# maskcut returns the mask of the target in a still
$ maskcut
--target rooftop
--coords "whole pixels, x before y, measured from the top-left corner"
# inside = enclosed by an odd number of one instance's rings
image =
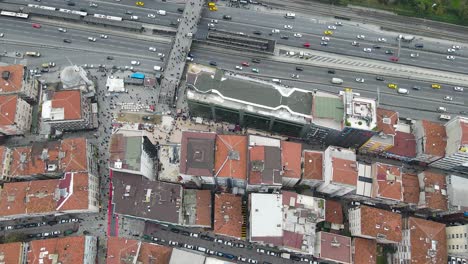
[[[4,126],[13,125],[17,122],[15,120],[17,105],[18,99],[18,95],[4,95],[0,96],[0,126]],[[0,80],[2,80],[1,77]]]
[[[412,217],[409,217],[408,222],[408,227],[410,234],[410,239],[411,261],[414,263],[445,263],[447,260],[447,253],[446,232],[445,225],[440,223]]]
[[[390,241],[397,242],[401,242],[402,238],[402,219],[401,214],[395,213],[385,210],[367,206],[360,206],[361,214],[361,234],[366,236],[370,236],[379,239],[384,239]]]
[[[396,135],[396,127],[398,123],[399,119],[399,117],[398,112],[381,108],[377,108],[377,125],[378,131],[380,131],[388,135]]]
[[[216,135],[215,167],[216,177],[226,177],[233,178],[241,180],[247,180],[247,137],[238,135]]]
[[[466,192],[468,189],[468,179],[467,179],[463,177],[454,175],[450,175],[447,179],[447,188],[450,205],[456,207],[460,207],[457,209],[461,209],[464,207],[468,207],[468,199],[466,199]]]
[[[349,237],[343,236],[336,234],[321,231],[316,234],[320,237],[320,245],[321,245],[319,253],[320,253],[320,258],[336,261],[342,263],[352,263],[351,258],[351,238]]]
[[[160,264],[169,264],[170,258],[171,258],[172,248],[151,243],[147,243],[135,240],[110,236],[107,240],[107,264],[131,264],[135,263],[146,264],[151,264],[155,263]]]
[[[29,241],[29,247],[27,253],[28,264],[45,264],[68,263],[84,263],[85,257],[85,246],[86,236],[70,236],[72,237],[53,238]]]
[[[373,197],[395,200],[393,201],[403,201],[402,182],[401,168],[393,165],[380,163],[373,163],[373,179],[374,177],[373,186]]]
[[[350,91],[347,88],[343,94],[343,99],[345,107],[345,111],[347,126],[360,129],[369,130],[374,129],[377,125],[377,121],[376,102],[374,99],[366,98],[358,96]]]
[[[19,64],[14,64],[16,65],[12,65],[0,66],[0,74],[6,74],[3,72],[9,72],[9,76],[8,79],[0,78],[0,93],[6,93],[19,92],[21,89],[23,84],[24,70],[24,66]]]
[[[333,173],[332,180],[334,183],[338,183],[355,186],[357,185],[358,172],[357,169],[357,164],[355,160],[351,160],[339,158],[334,157],[336,158],[332,158]]]
[[[341,203],[337,201],[331,200],[326,200],[326,213],[325,220],[328,222],[335,224],[342,224],[344,223],[343,216],[343,209]]]
[[[193,264],[204,264],[205,262],[206,257],[193,251],[187,251],[182,249],[174,248],[172,251],[172,253],[169,264],[184,264],[188,263]]]
[[[423,143],[424,141],[423,153],[434,156],[438,156],[443,157],[445,154],[445,150],[447,142],[446,143],[447,138],[445,128],[445,126],[441,124],[425,120],[421,120],[424,131]]]
[[[209,132],[194,132],[184,131],[182,135],[181,147],[180,170],[180,174],[199,176],[214,176],[214,171],[215,167],[214,163],[215,157],[215,144],[216,134]]]
[[[419,206],[428,208],[433,210],[437,210],[446,211],[448,207],[447,188],[445,175],[440,174],[428,171],[424,171],[418,174],[419,186],[420,191]]]
[[[415,136],[411,133],[407,133],[399,131],[397,131],[394,140],[394,146],[390,148],[387,152],[403,157],[414,158],[416,155],[416,141]]]
[[[287,141],[281,141],[281,161],[283,168],[284,173],[283,176],[284,177],[300,179],[301,177],[301,170],[302,148],[301,144]]]
[[[282,198],[281,194],[255,193],[251,193],[250,196],[250,238],[254,241],[263,241],[266,243],[281,244],[283,234],[282,229],[283,217],[282,202]]]
[[[110,168],[133,170],[131,171],[140,171],[142,150],[142,146],[143,140],[141,136],[126,136],[122,134],[114,134],[111,136],[109,149],[110,155]]]
[[[12,158],[10,168],[10,175],[14,177],[56,173],[88,171],[87,142],[87,138],[69,138],[58,141],[34,142],[31,146],[12,148]]]
[[[376,264],[377,262],[377,242],[374,240],[356,237],[354,239],[353,237],[354,251],[354,262],[352,263],[361,264]]]
[[[50,119],[51,121],[60,120],[77,120],[82,118],[81,97],[81,90],[64,90],[62,91],[55,91],[50,99],[45,101],[42,106],[42,118],[46,119]]]
[[[214,233],[233,237],[241,239],[242,235],[242,226],[243,222],[242,207],[242,197],[227,193],[216,193],[215,196],[214,224]]]
[[[184,190],[183,207],[184,215],[183,213],[184,221],[184,225],[191,226],[198,226],[211,227],[211,210],[212,206],[211,191],[209,190],[204,190],[187,189]]]
[[[11,217],[16,215],[35,214],[50,214],[59,211],[63,212],[75,210],[87,210],[89,206],[88,201],[89,196],[88,191],[89,186],[87,173],[66,173],[62,179],[19,182],[5,183],[3,189],[0,194],[0,217]]]
[[[1,260],[4,264],[13,263],[24,263],[22,262],[23,250],[23,246],[22,242],[14,242],[10,243],[6,243],[0,244],[0,256]]]
[[[465,155],[468,155],[468,117],[457,116],[456,118],[445,124],[447,136],[446,156],[449,156],[455,153],[461,153],[459,154],[465,153]]]
[[[318,151],[304,150],[303,157],[304,155],[303,174],[303,179],[308,180],[318,180],[322,181],[323,179],[323,172],[322,168],[323,160],[323,152]]]
[[[295,116],[301,116],[307,118],[311,118],[312,102],[312,93],[304,90],[295,88],[291,89],[280,86],[266,81],[258,80],[243,76],[227,73],[221,70],[213,71],[211,67],[195,64],[189,64],[187,75],[188,84],[191,84],[193,89],[203,94],[205,98],[212,96],[216,103],[227,105],[231,103],[240,103],[261,109],[261,111],[274,111],[283,110],[289,114]],[[194,96],[193,92],[189,92],[188,97]]]
[[[405,173],[404,172],[402,176],[403,190],[403,200],[405,203],[412,204],[418,204],[419,202],[419,187],[418,176],[414,174]]]
[[[180,208],[182,204],[182,187],[177,184],[168,183],[157,181],[151,181],[141,175],[112,171],[113,177],[112,181],[114,189],[113,202],[115,205],[115,212],[120,214],[129,215],[141,218],[170,223],[179,224],[181,220],[181,212]]]
[[[331,127],[337,130],[341,130],[343,126],[344,112],[344,108],[343,101],[341,97],[337,95],[321,92],[317,91],[314,95],[313,100],[313,122],[318,125],[326,127]]]
[[[282,185],[282,177],[281,172],[282,168],[281,161],[281,152],[280,148],[276,147],[268,146],[250,146],[249,149],[249,178],[248,183],[253,185],[255,184],[278,185]]]

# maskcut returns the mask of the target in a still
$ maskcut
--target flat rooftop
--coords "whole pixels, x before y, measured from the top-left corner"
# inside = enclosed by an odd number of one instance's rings
[[[151,181],[141,175],[112,171],[113,176],[112,180],[114,189],[113,202],[115,205],[115,212],[119,214],[129,215],[152,220],[177,224],[181,223],[182,188],[180,185],[158,181]]]

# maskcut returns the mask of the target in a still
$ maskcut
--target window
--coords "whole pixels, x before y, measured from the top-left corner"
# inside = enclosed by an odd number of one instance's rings
[[[459,249],[459,245],[456,245],[456,249],[458,250]]]
[[[459,234],[456,234],[456,238],[459,238]]]

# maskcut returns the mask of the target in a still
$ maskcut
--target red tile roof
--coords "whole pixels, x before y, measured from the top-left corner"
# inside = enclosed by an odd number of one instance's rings
[[[74,120],[81,119],[82,115],[81,102],[81,90],[65,90],[63,91],[59,91],[55,92],[51,100],[52,102],[52,108],[64,108],[64,120]]]
[[[424,186],[420,186],[420,190],[421,189],[425,191],[425,204],[424,206],[434,210],[440,210],[444,211],[448,209],[448,204],[446,178],[444,175],[428,171],[424,171],[417,176],[422,178]],[[445,195],[441,194],[444,189]],[[420,203],[424,201],[420,201]]]
[[[286,177],[299,179],[301,176],[301,160],[302,148],[301,144],[287,141],[281,141],[281,156],[282,164],[284,172],[283,177]]]
[[[332,181],[335,183],[340,183],[348,185],[356,186],[357,184],[358,173],[357,169],[357,165],[356,161],[332,157],[332,161],[333,171]]]
[[[382,131],[384,133],[388,135],[394,135],[396,134],[396,130],[395,125],[397,125],[399,117],[398,112],[381,108],[377,108],[377,125],[378,131]]]
[[[19,147],[12,149],[12,160],[10,172],[10,176],[25,176],[43,174],[47,173],[47,165],[50,164],[58,166],[55,173],[66,172],[88,171],[87,160],[87,142],[86,138],[69,138],[61,141],[53,141],[45,143],[41,143],[33,144],[33,146]],[[42,158],[45,153],[46,159]]]
[[[42,240],[34,240],[29,243],[29,249],[27,253],[28,264],[40,264],[71,263],[84,263],[85,251],[85,236],[76,236],[74,237],[53,238]],[[56,256],[55,261],[52,255]]]
[[[447,252],[446,229],[444,224],[417,218],[410,217],[408,221],[408,228],[410,233],[410,237],[411,263],[445,263],[447,260]]]
[[[322,231],[317,233],[320,238],[318,237],[315,239],[320,239],[321,243],[320,244],[320,254],[319,258],[325,258],[323,259],[333,260],[342,263],[351,263],[351,238],[349,237],[339,235],[325,232]]]
[[[425,132],[424,149],[424,154],[435,156],[443,157],[445,154],[445,150],[447,142],[446,139],[447,135],[446,134],[445,126],[441,124],[424,120],[422,120],[422,125]]]
[[[19,64],[14,65],[0,66],[0,74],[7,71],[11,73],[10,74],[8,81],[2,78],[0,78],[0,93],[3,93],[18,92],[21,90],[23,82],[24,70],[24,66]]]
[[[392,241],[398,243],[402,241],[402,219],[401,214],[399,214],[384,210],[372,207],[364,206],[360,206],[361,214],[361,234],[363,235],[370,236],[376,238],[378,234],[385,235],[385,240]]]
[[[325,206],[326,212],[325,221],[336,224],[343,224],[343,211],[342,206],[338,201],[330,200],[326,200]]]
[[[88,209],[88,203],[88,175],[85,173],[73,173],[73,175],[68,174],[62,179],[45,180],[5,183],[2,191],[0,194],[0,216],[10,216],[35,213],[40,214],[52,213],[58,210],[64,211],[73,210]],[[60,192],[59,189],[66,190],[66,192]],[[60,194],[60,197],[56,197],[56,193]]]
[[[416,156],[416,140],[414,135],[410,133],[408,133],[397,131],[394,140],[394,146],[387,151],[387,152],[392,153],[399,156],[412,158]]]
[[[405,203],[412,204],[418,204],[419,202],[419,191],[420,191],[419,187],[418,176],[414,174],[404,173],[403,174],[402,178],[403,188],[403,199]]]
[[[242,197],[227,193],[220,193],[215,195],[214,225],[214,233],[224,235],[237,238],[242,238],[242,226],[243,222],[242,209]]]
[[[376,264],[377,262],[377,244],[376,240],[367,239],[363,238],[355,237],[354,239],[353,237],[354,251],[354,262],[352,263],[361,264]]]
[[[323,152],[307,150],[305,150],[304,153],[304,168],[303,179],[310,180],[323,180]]]
[[[401,168],[393,165],[378,163],[374,163],[373,166],[373,197],[377,197],[389,199],[397,201],[403,201],[402,183]]]
[[[297,249],[301,249],[304,239],[304,235],[296,232],[292,232],[287,230],[283,230],[283,242],[282,240],[283,246],[285,246],[291,248]]]
[[[215,164],[215,171],[218,177],[228,177],[242,180],[246,180],[247,176],[247,136],[231,135],[217,135],[216,141]]]
[[[15,123],[15,119],[17,104],[18,99],[17,95],[3,95],[5,96],[0,96],[0,126],[12,125]]]
[[[22,252],[23,246],[22,242],[14,242],[12,243],[0,244],[0,252],[1,262],[6,264],[13,263],[18,264],[23,263],[22,260]]]
[[[136,252],[139,252],[137,259],[137,262],[143,264],[151,264],[155,263],[160,264],[169,264],[172,252],[172,248],[160,245],[149,243],[142,242],[137,240],[115,237],[110,236],[107,240],[107,257],[106,264],[124,264],[133,263]],[[140,248],[139,246],[140,242],[141,244]]]
[[[197,200],[196,207],[196,225],[208,226],[211,227],[211,212],[212,206],[211,191],[209,190],[197,190],[196,193]]]

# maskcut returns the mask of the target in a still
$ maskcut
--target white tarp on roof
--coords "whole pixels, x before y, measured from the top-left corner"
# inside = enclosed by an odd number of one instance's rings
[[[251,209],[250,213],[251,217],[250,221],[251,237],[282,237],[283,235],[282,226],[283,222],[282,207],[282,194],[273,194],[251,193]]]
[[[109,76],[107,79],[106,84],[106,88],[107,88],[109,92],[125,92],[124,81],[124,79],[122,78],[117,78],[113,76]]]

